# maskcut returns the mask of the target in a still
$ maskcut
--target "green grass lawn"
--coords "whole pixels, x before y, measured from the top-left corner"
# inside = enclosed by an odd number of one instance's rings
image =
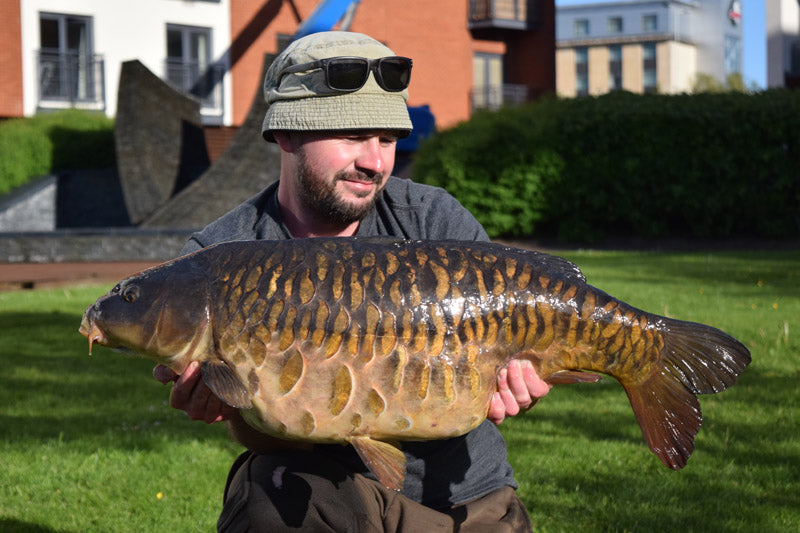
[[[676,473],[662,466],[645,445],[622,388],[608,377],[599,384],[556,387],[532,412],[502,424],[524,502],[529,509],[537,531],[732,531],[779,532],[800,530],[800,408],[797,391],[800,368],[800,252],[640,253],[604,252],[564,252],[584,270],[590,283],[640,308],[668,316],[712,324],[741,339],[752,351],[753,363],[734,388],[718,395],[700,397],[705,420],[687,467]],[[223,426],[192,421],[167,406],[169,390],[150,377],[153,364],[96,347],[90,358],[86,340],[77,333],[82,311],[109,287],[96,285],[58,289],[0,292],[0,531],[213,531],[227,470],[240,449],[229,441]]]

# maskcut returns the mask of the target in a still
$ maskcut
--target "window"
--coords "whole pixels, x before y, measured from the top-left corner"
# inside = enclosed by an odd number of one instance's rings
[[[614,34],[623,33],[623,21],[622,17],[609,17],[607,23],[607,28],[609,33]]]
[[[588,49],[584,47],[575,48],[576,89],[576,94],[579,96],[583,96],[588,95]]]
[[[589,35],[590,28],[588,19],[576,19],[574,22],[574,33],[576,37],[581,37]]]
[[[472,103],[473,109],[487,108],[492,109],[498,109],[502,103],[503,65],[503,60],[502,55],[497,54],[479,53],[475,53],[473,60],[473,86]]]
[[[609,59],[609,90],[612,91],[622,89],[622,53],[620,45],[613,45],[608,47]]]
[[[657,78],[656,47],[655,43],[646,43],[642,45],[643,49],[643,64],[644,92],[649,93],[657,91]]]
[[[75,16],[64,14],[42,13],[40,17],[40,48],[38,60],[39,92],[40,101],[59,101],[71,103],[103,103],[103,62],[93,54],[92,29],[92,19],[88,17]]]
[[[644,32],[653,32],[657,31],[657,14],[645,14],[642,19],[642,28]]]
[[[195,96],[201,101],[203,110],[216,109],[221,113],[221,86],[222,68],[211,63],[211,29],[198,27],[167,25],[167,45],[166,80],[180,91]]]
[[[741,39],[735,36],[727,35],[725,37],[724,67],[726,76],[735,73],[742,73],[742,52]]]
[[[800,76],[800,41],[795,41],[791,43],[790,54],[790,58],[788,71],[787,71],[790,76]]]

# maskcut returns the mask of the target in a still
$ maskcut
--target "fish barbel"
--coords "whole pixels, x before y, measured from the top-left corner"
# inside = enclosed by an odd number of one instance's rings
[[[531,360],[540,377],[551,384],[598,380],[598,373],[611,375],[623,385],[649,448],[671,469],[685,467],[702,420],[697,394],[717,393],[732,385],[750,361],[749,350],[726,333],[708,326],[654,315],[634,308],[587,284],[582,272],[570,262],[551,255],[489,243],[446,241],[415,242],[380,239],[321,238],[278,241],[231,242],[215,245],[142,272],[123,281],[87,309],[79,331],[93,343],[130,350],[182,373],[191,361],[201,361],[202,378],[220,400],[239,409],[244,419],[257,430],[284,439],[352,444],[366,464],[387,487],[401,488],[406,466],[398,441],[448,438],[469,432],[485,419],[498,372],[513,358]]]

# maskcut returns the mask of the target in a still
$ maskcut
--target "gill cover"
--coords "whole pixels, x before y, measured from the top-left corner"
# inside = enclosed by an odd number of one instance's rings
[[[188,358],[205,336],[210,322],[210,314],[207,276],[205,270],[196,262],[196,256],[188,256],[142,272],[119,283],[107,294],[86,311],[86,317],[93,331],[101,331],[104,345],[114,348],[126,348],[172,368],[181,372],[189,362]]]

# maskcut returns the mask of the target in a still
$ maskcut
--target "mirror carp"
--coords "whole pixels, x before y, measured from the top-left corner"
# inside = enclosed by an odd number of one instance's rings
[[[703,419],[696,395],[717,393],[731,386],[751,360],[747,348],[728,334],[709,326],[672,319],[638,310],[592,286],[576,266],[557,256],[490,243],[450,241],[403,241],[379,238],[319,238],[278,241],[224,242],[151,268],[121,282],[87,309],[79,331],[93,343],[136,353],[181,373],[193,360],[201,362],[202,378],[220,400],[239,409],[246,422],[258,430],[280,438],[323,443],[350,443],[383,485],[400,490],[406,471],[400,441],[450,438],[470,431],[485,419],[498,372],[513,358],[531,360],[540,377],[552,384],[598,381],[600,373],[614,377],[625,389],[648,447],[671,469],[684,467]]]

